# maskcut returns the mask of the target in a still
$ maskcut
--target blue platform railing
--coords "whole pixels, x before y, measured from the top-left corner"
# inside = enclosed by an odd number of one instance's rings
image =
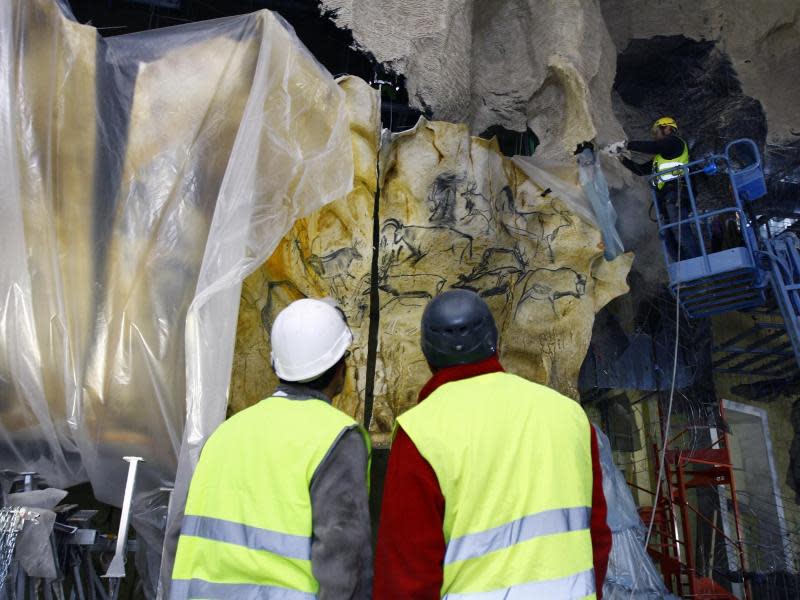
[[[675,176],[665,184],[673,186],[672,194],[677,204],[688,208],[688,216],[669,222],[656,185],[665,172],[651,175],[654,205],[672,293],[677,297],[690,318],[706,317],[733,311],[750,310],[755,317],[779,312],[782,323],[771,321],[757,322],[754,330],[740,333],[714,350],[721,355],[714,366],[730,373],[751,373],[789,377],[787,350],[791,349],[796,367],[800,365],[800,238],[788,231],[774,237],[767,232],[763,235],[753,226],[754,202],[766,195],[767,189],[758,147],[751,139],[740,139],[728,144],[723,152],[669,170],[666,176]],[[704,211],[698,205],[694,182],[701,174],[705,177],[726,177],[730,206]],[[739,245],[722,249],[713,249],[710,223],[725,216],[734,219],[738,227]],[[669,232],[692,235],[696,241],[697,256],[671,255],[666,238]],[[677,243],[677,252],[681,252],[686,245]]]
[[[784,233],[777,237],[764,240],[765,249],[759,254],[766,257],[771,273],[772,290],[785,324],[787,335],[793,348],[799,367],[800,364],[800,241],[793,233]]]
[[[690,317],[703,317],[735,310],[742,310],[762,305],[765,300],[764,288],[767,284],[765,274],[759,267],[756,257],[759,247],[758,239],[748,216],[744,201],[755,200],[766,191],[761,164],[757,147],[751,140],[737,140],[726,146],[724,153],[712,155],[669,170],[674,179],[667,182],[667,186],[677,186],[677,204],[688,208],[688,217],[670,222],[659,199],[658,181],[666,172],[655,174],[649,178],[653,189],[653,200],[671,288],[674,295],[681,287],[681,303]],[[731,205],[704,212],[699,209],[693,180],[700,175],[707,177],[727,176]],[[738,223],[741,240],[740,246],[717,251],[709,251],[711,239],[711,223],[725,216],[732,218]],[[697,256],[671,256],[667,239],[670,232],[675,237],[690,235],[696,240]],[[689,245],[683,241],[677,245],[679,253]]]

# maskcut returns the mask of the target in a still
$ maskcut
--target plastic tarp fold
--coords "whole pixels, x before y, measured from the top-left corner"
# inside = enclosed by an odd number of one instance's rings
[[[630,490],[624,477],[613,461],[613,455],[608,437],[598,427],[594,426],[597,435],[603,479],[603,489],[608,508],[607,523],[612,533],[612,546],[606,578],[603,588],[603,600],[678,600],[676,596],[669,594],[658,572],[644,547],[646,529],[639,516],[637,508]]]
[[[584,148],[578,156],[578,163],[579,179],[582,188],[590,204],[603,239],[605,248],[604,255],[607,260],[612,260],[624,252],[622,241],[616,228],[617,214],[611,201],[608,185],[597,155],[590,148]]]
[[[352,188],[353,166],[348,117],[342,91],[278,16],[265,12],[104,39],[93,28],[76,23],[65,7],[50,0],[0,0],[0,437],[0,463],[5,468],[37,471],[53,486],[66,487],[88,479],[98,500],[120,505],[127,471],[122,455],[144,456],[134,502],[133,525],[152,549],[160,545],[168,494],[162,488],[175,486],[170,519],[174,527],[193,466],[205,439],[225,417],[241,282],[268,257],[294,220],[347,193]]]
[[[609,262],[624,252],[624,248],[616,226],[617,215],[610,198],[608,185],[598,159],[590,149],[584,149],[577,159],[577,165],[541,159],[534,157],[514,156],[513,161],[525,174],[529,179],[544,189],[551,189],[560,197],[571,210],[587,223],[600,229],[604,245],[604,256]]]

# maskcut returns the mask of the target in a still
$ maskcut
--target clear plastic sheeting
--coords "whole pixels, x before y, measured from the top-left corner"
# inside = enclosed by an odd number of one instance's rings
[[[0,0],[0,359],[0,466],[39,472],[51,486],[64,487],[89,479],[99,500],[120,505],[127,471],[123,455],[143,456],[134,503],[133,525],[150,548],[160,548],[169,487],[175,486],[170,513],[174,530],[194,463],[207,436],[224,419],[242,280],[268,257],[294,220],[349,192],[354,177],[349,125],[343,93],[279,17],[266,12],[104,39],[91,27],[77,24],[63,6],[51,0]]]
[[[622,241],[616,229],[616,212],[611,202],[608,186],[599,161],[595,160],[591,150],[584,150],[588,155],[581,153],[578,158],[578,165],[529,157],[517,156],[513,157],[513,161],[526,175],[529,179],[542,188],[551,190],[576,214],[585,222],[598,228],[601,232],[605,248],[604,253],[605,260],[612,260],[624,252]]]
[[[534,157],[514,156],[512,159],[515,165],[519,167],[531,181],[544,190],[550,189],[567,205],[570,210],[576,214],[585,222],[591,225],[597,226],[597,222],[583,191],[579,184],[576,166],[572,164],[540,159]]]
[[[597,434],[603,478],[603,487],[608,509],[607,523],[612,532],[612,547],[606,579],[603,588],[603,600],[679,600],[676,596],[669,594],[659,574],[644,547],[646,528],[640,519],[636,505],[623,475],[614,463],[609,438],[595,425],[595,430]]]
[[[604,256],[608,261],[612,260],[624,252],[622,241],[616,229],[617,213],[611,201],[607,182],[597,155],[589,148],[584,148],[578,156],[579,181],[591,206],[604,242]]]

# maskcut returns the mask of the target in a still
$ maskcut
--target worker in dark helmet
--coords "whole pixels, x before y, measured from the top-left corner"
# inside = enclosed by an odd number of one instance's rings
[[[658,190],[656,195],[661,215],[665,215],[667,223],[674,223],[689,217],[691,208],[688,197],[681,193],[686,191],[681,170],[675,171],[676,167],[682,167],[690,162],[688,145],[678,134],[678,125],[673,117],[661,117],[654,122],[651,127],[652,140],[618,142],[607,147],[607,152],[618,156],[623,165],[636,175],[649,176],[659,173],[664,173],[652,181]],[[673,260],[693,258],[700,254],[699,246],[692,226],[686,225],[680,228],[680,256],[678,252],[678,228],[671,228],[665,231],[665,243]],[[650,155],[650,160],[638,163],[621,153],[625,150]]]
[[[505,372],[498,359],[498,332],[487,303],[471,291],[453,290],[436,297],[426,306],[421,323],[421,347],[433,374],[420,392],[418,405],[399,416],[386,476],[376,555],[374,595],[375,600],[484,599],[535,599],[600,598],[611,544],[596,435],[580,405],[552,390]]]

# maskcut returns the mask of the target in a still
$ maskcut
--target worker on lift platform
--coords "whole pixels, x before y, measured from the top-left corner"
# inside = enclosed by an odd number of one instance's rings
[[[386,475],[376,557],[375,600],[410,600],[490,598],[529,598],[533,599],[600,598],[611,546],[596,435],[580,405],[556,392],[504,371],[497,357],[498,330],[487,304],[477,295],[464,289],[442,293],[427,305],[421,321],[421,346],[433,375],[420,392],[418,405],[399,417]]]
[[[264,598],[338,600],[368,600],[371,596],[372,563],[368,503],[368,467],[370,448],[368,435],[351,418],[331,406],[331,399],[342,391],[345,374],[345,357],[353,337],[339,309],[323,300],[303,299],[290,304],[276,318],[271,331],[272,365],[281,382],[272,396],[230,418],[215,431],[203,449],[190,486],[173,573],[171,599]]]
[[[664,225],[688,218],[690,214],[690,204],[687,198],[681,196],[684,187],[682,172],[673,170],[690,163],[688,145],[678,134],[678,125],[673,117],[661,117],[652,124],[651,131],[654,139],[650,141],[621,141],[606,147],[609,153],[617,155],[624,166],[637,175],[652,175],[656,173],[665,173],[654,180],[659,212],[665,219]],[[680,226],[680,260],[686,260],[700,255],[699,246],[691,225]],[[678,227],[665,230],[665,243],[673,260],[678,260]],[[624,150],[653,155],[652,161],[637,163],[622,154]]]

